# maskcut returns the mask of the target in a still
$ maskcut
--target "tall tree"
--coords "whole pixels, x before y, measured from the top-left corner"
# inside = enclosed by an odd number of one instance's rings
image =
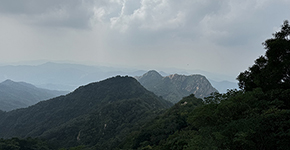
[[[281,30],[273,34],[273,38],[266,40],[263,44],[267,50],[265,56],[261,56],[256,60],[254,65],[244,72],[240,73],[237,79],[239,80],[239,86],[242,90],[247,91],[251,91],[255,88],[259,87],[264,91],[268,91],[274,89],[290,89],[290,28],[289,23],[286,19],[281,27]]]

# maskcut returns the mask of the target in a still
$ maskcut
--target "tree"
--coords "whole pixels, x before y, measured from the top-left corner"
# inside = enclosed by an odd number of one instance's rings
[[[257,87],[262,88],[263,91],[268,91],[274,89],[290,89],[290,28],[289,23],[286,19],[281,27],[282,27],[280,31],[273,34],[274,38],[266,40],[263,44],[267,50],[265,56],[261,56],[256,60],[254,65],[244,72],[243,72],[238,76],[239,86],[242,90],[247,91],[251,91]]]

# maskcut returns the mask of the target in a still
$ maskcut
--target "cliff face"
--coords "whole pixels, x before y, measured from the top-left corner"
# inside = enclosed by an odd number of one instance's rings
[[[136,77],[139,82],[147,89],[150,91],[154,92],[156,95],[161,96],[165,99],[174,103],[178,102],[180,100],[184,97],[189,95],[192,94],[199,98],[203,98],[210,95],[210,94],[214,92],[218,92],[215,88],[214,89],[208,80],[207,80],[205,76],[199,75],[189,75],[191,76],[181,75],[175,74],[164,77],[161,76],[158,72],[154,71],[150,71],[139,77]]]

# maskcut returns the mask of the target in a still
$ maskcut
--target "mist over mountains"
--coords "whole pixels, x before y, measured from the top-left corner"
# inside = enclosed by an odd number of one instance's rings
[[[14,109],[27,107],[31,105],[35,104],[40,101],[45,100],[62,95],[66,94],[69,92],[65,91],[47,90],[47,89],[38,88],[31,84],[23,82],[15,82],[11,80],[6,80],[0,83],[0,110],[7,111],[13,110]]]
[[[213,87],[214,87],[221,93],[225,93],[229,90],[234,89],[239,89],[238,84],[237,82],[232,82],[224,80],[222,81],[217,81],[210,79],[209,80]]]
[[[47,62],[43,64],[34,66],[32,65],[0,66],[0,81],[3,80],[10,79],[16,81],[23,81],[34,84],[39,87],[48,89],[57,90],[73,91],[75,89],[79,86],[87,84],[91,82],[103,80],[109,77],[120,75],[128,75],[126,74],[135,75],[139,75],[138,70],[130,71],[123,72],[110,67],[103,67],[82,65],[78,64],[60,63]]]
[[[58,63],[49,62],[38,65],[4,65],[0,66],[0,82],[10,79],[14,81],[23,81],[34,85],[43,88],[53,90],[72,91],[79,86],[87,84],[92,82],[104,80],[104,79],[118,75],[140,76],[147,72],[146,70],[135,69],[125,68],[107,67],[103,66],[92,66],[76,64],[66,63]],[[224,92],[228,89],[238,88],[236,83],[225,79],[230,79],[230,77],[223,75],[215,74],[199,70],[195,71],[191,71],[197,73],[190,73],[183,70],[165,68],[159,73],[163,76],[167,76],[171,74],[182,74],[186,75],[197,74],[201,74],[207,77],[213,86],[220,92]]]

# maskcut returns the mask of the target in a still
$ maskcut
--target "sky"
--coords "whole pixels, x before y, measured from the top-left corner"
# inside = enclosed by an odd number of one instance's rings
[[[48,0],[0,0],[0,64],[40,60],[55,61],[66,61],[92,65],[125,66],[143,69],[174,68],[189,70],[200,70],[232,76],[236,76],[253,64],[255,59],[264,54],[265,50],[262,44],[265,40],[271,38],[273,33],[279,30],[284,20],[290,20],[290,0],[224,0],[220,1],[214,0]]]

